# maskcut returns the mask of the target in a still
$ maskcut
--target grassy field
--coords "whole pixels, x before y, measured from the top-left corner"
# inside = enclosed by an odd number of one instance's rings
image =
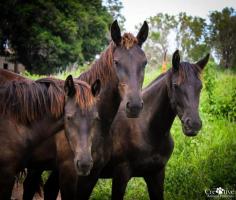
[[[235,121],[236,117],[236,76],[233,72],[228,70],[224,71],[217,69],[215,65],[210,63],[203,75],[204,86],[201,96],[200,109],[200,113],[203,123],[203,127],[198,136],[191,138],[186,137],[182,132],[179,119],[176,119],[171,130],[175,143],[175,148],[171,158],[168,163],[166,172],[165,187],[165,199],[170,200],[191,200],[206,199],[205,190],[221,187],[225,189],[236,191],[236,125]],[[145,182],[140,178],[133,178],[129,183],[126,191],[125,200],[139,200],[148,199],[148,196]],[[91,199],[96,200],[103,200],[110,199],[111,195],[111,180],[99,180],[93,193]],[[145,77],[144,85],[148,84],[160,74],[160,70],[148,70]],[[58,74],[59,78],[65,78],[68,72]],[[82,70],[79,70],[74,73],[76,77]],[[33,78],[39,78],[36,76],[28,75]]]

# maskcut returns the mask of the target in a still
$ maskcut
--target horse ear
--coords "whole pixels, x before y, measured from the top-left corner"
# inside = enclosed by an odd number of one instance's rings
[[[76,91],[72,75],[69,75],[66,79],[64,87],[66,95],[70,97],[73,97],[75,95]]]
[[[136,37],[138,40],[138,45],[141,46],[142,46],[142,45],[146,40],[148,36],[149,29],[148,25],[146,21],[145,20],[139,32]]]
[[[196,63],[201,69],[205,69],[204,68],[206,65],[209,59],[210,55],[209,52],[203,59],[200,60]]]
[[[172,58],[172,64],[174,71],[178,71],[180,63],[180,59],[179,50],[176,50],[173,55]]]
[[[117,20],[116,20],[112,23],[111,28],[111,37],[114,42],[117,46],[120,45],[122,37],[121,38],[121,33]]]
[[[100,92],[101,86],[101,82],[98,78],[92,85],[91,87],[91,91],[94,97],[96,97]]]

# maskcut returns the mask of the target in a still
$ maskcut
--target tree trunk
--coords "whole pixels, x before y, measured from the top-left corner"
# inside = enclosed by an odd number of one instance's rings
[[[166,61],[167,55],[167,50],[164,50],[164,53],[162,65],[162,73],[166,72],[167,68],[167,65],[166,67],[167,63],[167,59]]]
[[[19,73],[18,65],[17,61],[15,61],[14,66],[14,71],[15,73]]]

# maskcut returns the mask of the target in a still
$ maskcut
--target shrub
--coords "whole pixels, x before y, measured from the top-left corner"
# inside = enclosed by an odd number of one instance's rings
[[[219,70],[215,64],[211,62],[210,62],[205,69],[203,74],[204,90],[205,94],[205,98],[202,103],[202,108],[203,112],[212,114],[213,115],[218,116],[222,116],[232,121],[236,121],[236,78],[233,72],[228,70],[224,71]]]

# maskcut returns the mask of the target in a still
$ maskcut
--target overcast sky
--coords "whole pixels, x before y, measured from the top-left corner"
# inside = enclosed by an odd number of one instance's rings
[[[122,14],[126,17],[125,27],[128,32],[135,32],[134,26],[141,23],[146,19],[151,16],[153,16],[159,12],[171,14],[177,14],[180,12],[186,12],[186,13],[194,16],[198,16],[206,18],[210,11],[217,10],[221,11],[225,6],[236,8],[236,0],[121,0],[123,4],[124,8],[122,10]]]

